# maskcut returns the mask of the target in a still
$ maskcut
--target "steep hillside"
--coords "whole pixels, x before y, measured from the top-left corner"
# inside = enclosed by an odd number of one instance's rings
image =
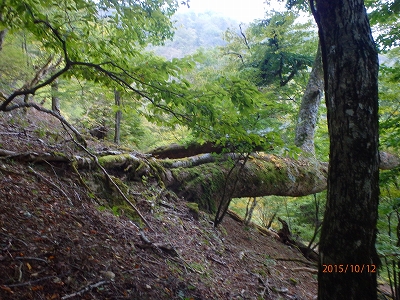
[[[291,248],[271,236],[264,235],[252,227],[248,228],[228,215],[217,229],[213,228],[212,217],[160,187],[155,179],[144,177],[128,186],[123,184],[124,179],[118,172],[108,171],[127,188],[126,191],[151,227],[144,226],[133,210],[122,201],[97,170],[78,171],[69,164],[44,161],[26,162],[32,153],[53,152],[84,156],[58,123],[38,112],[28,111],[26,115],[21,112],[0,116],[0,299],[252,299],[315,299],[317,286],[314,263],[306,260],[297,249]],[[111,151],[112,147],[89,139],[89,148],[93,151]]]

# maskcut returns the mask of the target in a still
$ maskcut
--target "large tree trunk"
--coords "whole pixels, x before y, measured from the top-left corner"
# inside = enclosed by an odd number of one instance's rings
[[[319,44],[318,49],[306,89],[303,96],[299,112],[295,135],[295,144],[305,152],[314,156],[315,154],[314,140],[315,130],[318,118],[318,112],[324,88],[322,61],[320,46]]]
[[[319,299],[377,299],[376,282],[376,269],[371,265],[377,265],[378,261],[375,246],[379,187],[378,182],[378,168],[379,164],[378,147],[378,59],[363,0],[316,0],[316,8],[311,0],[314,15],[319,27],[325,79],[325,91],[328,114],[328,123],[330,139],[330,157],[328,177],[328,198],[320,240]]]
[[[214,213],[223,196],[224,188],[230,197],[256,197],[272,195],[291,196],[302,196],[316,193],[326,189],[327,165],[305,159],[297,160],[269,155],[255,155],[250,157],[244,166],[241,160],[237,160],[238,155],[232,154],[227,154],[223,156],[217,156],[210,154],[205,154],[192,157],[174,160],[160,160],[138,154],[122,153],[110,151],[102,153],[97,153],[99,163],[107,170],[112,170],[113,174],[130,181],[141,181],[144,176],[157,179],[164,187],[175,192],[189,202],[197,202],[202,209]],[[0,149],[0,157],[5,156],[11,159],[29,162],[46,162],[71,163],[79,169],[95,169],[97,164],[89,157],[79,156],[71,157],[57,153],[45,153],[27,152],[19,153],[8,150]],[[238,175],[239,180],[234,184],[233,178]],[[228,176],[233,166],[233,172]]]
[[[311,160],[297,160],[269,155],[252,155],[245,163],[237,155],[231,154],[229,158],[216,158],[208,153],[183,160],[177,160],[172,163],[164,160],[165,176],[164,182],[166,186],[188,201],[199,203],[200,207],[214,213],[221,202],[226,203],[230,198],[251,197],[258,197],[271,195],[290,196],[303,196],[323,191],[326,187],[327,165]]]

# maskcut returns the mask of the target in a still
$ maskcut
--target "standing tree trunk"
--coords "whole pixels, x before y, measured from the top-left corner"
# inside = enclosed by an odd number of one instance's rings
[[[311,7],[319,29],[324,71],[326,103],[328,112],[328,124],[330,139],[330,158],[328,176],[328,198],[320,240],[319,283],[318,294],[320,300],[331,299],[377,299],[376,269],[372,266],[379,263],[375,247],[379,188],[378,181],[378,168],[379,164],[378,143],[378,59],[363,0],[316,0],[311,2]]]
[[[0,51],[2,50],[4,41],[8,30],[7,28],[0,30]],[[4,21],[3,19],[3,15],[0,11],[0,21]]]
[[[3,45],[7,31],[7,29],[4,29],[0,31],[0,51],[2,50],[3,46]],[[0,18],[1,20],[1,16]]]
[[[118,109],[115,114],[115,128],[114,143],[118,145],[120,144],[120,125],[122,116],[122,112],[120,109],[120,104],[121,106],[120,99],[120,92],[116,90],[114,92],[115,101],[115,105],[119,108]]]
[[[303,150],[303,152],[311,154],[313,156],[315,155],[314,138],[316,125],[318,117],[318,112],[323,92],[323,73],[321,52],[319,43],[316,56],[307,86],[303,96],[299,112],[296,129],[295,138],[295,144]]]
[[[60,114],[60,100],[58,96],[59,92],[58,87],[58,81],[56,78],[51,84],[51,93],[52,107],[52,111],[56,113]]]
[[[244,220],[244,224],[247,225],[249,225],[251,221],[253,214],[253,212],[255,208],[257,205],[257,198],[255,197],[249,197],[249,199],[246,208],[246,212]]]

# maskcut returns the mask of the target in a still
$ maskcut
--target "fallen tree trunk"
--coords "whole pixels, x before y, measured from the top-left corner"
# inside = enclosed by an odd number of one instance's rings
[[[230,198],[237,197],[256,197],[270,195],[293,196],[301,196],[320,192],[326,188],[326,177],[327,169],[326,164],[322,164],[315,161],[283,158],[272,155],[256,155],[250,156],[245,164],[236,154],[217,155],[205,154],[177,160],[159,160],[152,157],[147,157],[140,154],[123,153],[119,154],[109,154],[98,157],[98,161],[106,170],[113,170],[113,174],[118,174],[128,180],[135,181],[141,180],[143,176],[156,178],[164,187],[174,192],[188,201],[198,203],[200,208],[214,213],[217,206],[223,200],[224,190]],[[76,155],[71,157],[58,153],[38,153],[34,152],[22,153],[0,149],[0,156],[6,157],[27,162],[38,162],[42,161],[72,164],[79,169],[95,169],[96,165],[93,159],[89,157]]]
[[[291,196],[303,196],[323,191],[326,187],[327,166],[318,162],[309,160],[296,160],[288,158],[283,158],[272,155],[256,155],[249,158],[243,167],[242,161],[237,159],[232,154],[229,158],[218,159],[210,155],[197,156],[198,160],[187,158],[185,164],[182,160],[164,163],[166,175],[164,181],[167,188],[171,189],[188,201],[198,203],[204,209],[214,212],[219,202],[225,201],[224,197],[227,195],[231,198],[268,196],[268,195]],[[194,164],[190,165],[188,160],[194,160]],[[209,157],[209,162],[205,162],[205,157]],[[198,164],[199,159],[202,163]]]
[[[225,201],[224,197],[234,198],[247,197],[258,197],[271,195],[299,197],[316,193],[326,190],[327,170],[327,164],[311,159],[294,159],[267,154],[252,154],[245,162],[239,155],[233,154],[218,155],[206,154],[198,155],[181,159],[158,159],[137,153],[106,152],[98,157],[99,164],[108,170],[112,170],[128,180],[135,181],[141,180],[143,176],[156,178],[164,187],[175,192],[179,196],[190,202],[196,202],[204,210],[215,212],[220,202]],[[81,169],[95,169],[96,165],[93,159],[89,157],[76,155],[71,157],[58,153],[40,153],[32,152],[20,153],[8,150],[0,149],[0,156],[28,162],[38,162],[42,161],[72,164]],[[397,157],[386,154],[384,169],[398,167],[399,161]]]

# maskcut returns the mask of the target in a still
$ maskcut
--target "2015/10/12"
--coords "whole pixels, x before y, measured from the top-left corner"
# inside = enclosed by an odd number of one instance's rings
[[[322,267],[322,272],[325,273],[348,273],[346,272],[355,273],[361,273],[365,272],[372,273],[376,273],[376,265],[372,264],[323,264]]]

